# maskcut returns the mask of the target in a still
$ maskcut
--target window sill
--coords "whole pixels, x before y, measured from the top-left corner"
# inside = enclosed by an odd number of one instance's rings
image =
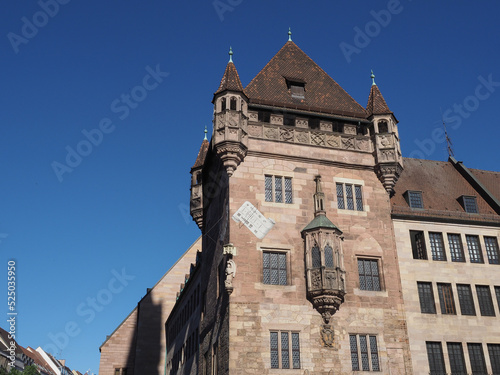
[[[296,286],[294,285],[284,285],[270,284],[266,284],[259,282],[260,283],[255,283],[255,289],[262,290],[274,290],[279,289],[285,292],[295,292],[296,290]],[[279,369],[273,369],[276,370],[281,370]]]
[[[358,288],[354,288],[353,290],[353,294],[358,296],[375,297],[388,297],[388,293],[387,290],[377,291],[366,290],[362,290]]]

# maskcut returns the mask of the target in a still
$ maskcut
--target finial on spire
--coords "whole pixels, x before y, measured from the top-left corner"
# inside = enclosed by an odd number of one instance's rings
[[[292,35],[291,29],[289,26],[288,37],[288,41],[292,41],[291,35]]]
[[[207,140],[207,126],[205,126],[204,133],[204,140]]]
[[[232,57],[233,53],[232,48],[230,45],[229,56],[229,62],[233,62]]]
[[[372,82],[372,86],[375,85],[376,85],[374,78],[375,80],[375,76],[372,69],[371,71],[371,76]]]

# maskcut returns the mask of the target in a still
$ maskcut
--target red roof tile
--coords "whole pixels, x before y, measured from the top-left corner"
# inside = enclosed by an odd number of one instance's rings
[[[193,169],[203,166],[208,150],[209,144],[208,140],[204,139],[201,146],[196,160],[195,163],[192,168]]]
[[[469,169],[472,173],[488,190],[497,200],[500,200],[500,172],[494,172],[475,169]]]
[[[404,169],[395,187],[395,193],[391,199],[391,204],[394,211],[404,211],[410,208],[403,195],[407,190],[422,191],[424,210],[414,210],[413,212],[418,216],[425,216],[425,212],[436,214],[438,210],[442,212],[446,211],[450,214],[465,214],[464,208],[457,199],[463,195],[476,196],[479,214],[486,215],[496,216],[495,222],[500,218],[492,208],[463,176],[456,169],[451,162],[444,162],[418,159],[404,158]],[[479,219],[478,214],[466,214],[468,216]],[[500,178],[499,174],[494,178]]]
[[[250,103],[271,105],[288,108],[293,108],[319,112],[335,114],[360,118],[366,118],[367,114],[364,108],[358,103],[336,82],[323,70],[292,41],[288,41],[247,86],[244,91],[249,99]],[[287,84],[287,80],[305,84],[305,99],[292,98],[290,90]]]
[[[236,91],[243,92],[243,88],[237,71],[235,66],[233,62],[229,62],[227,65],[219,87],[217,91],[213,94],[215,95],[221,92],[229,90],[230,91]]]
[[[393,113],[389,108],[377,85],[373,84],[371,88],[367,105],[367,111],[369,115],[391,114]]]

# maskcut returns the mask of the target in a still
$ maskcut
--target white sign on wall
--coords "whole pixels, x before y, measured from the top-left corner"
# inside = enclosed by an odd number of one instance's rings
[[[275,221],[271,218],[267,218],[254,206],[250,202],[246,201],[235,213],[231,218],[236,222],[242,222],[258,239],[263,239],[266,235],[273,227],[275,225]]]

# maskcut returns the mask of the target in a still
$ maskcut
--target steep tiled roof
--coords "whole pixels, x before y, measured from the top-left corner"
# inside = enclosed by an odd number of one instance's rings
[[[288,41],[247,86],[244,91],[251,103],[269,105],[342,115],[363,118],[367,117],[365,109],[358,103],[336,82],[324,71],[292,41]],[[290,90],[287,84],[287,80],[304,84],[305,90],[304,99],[292,98]]]
[[[195,163],[192,168],[193,169],[203,166],[208,150],[209,144],[208,140],[204,139],[202,143],[196,160]]]
[[[301,231],[306,231],[308,230],[321,228],[338,229],[338,227],[333,224],[325,215],[318,215]]]
[[[243,88],[237,71],[235,66],[233,62],[229,62],[227,65],[218,90],[214,94],[214,95],[227,90],[232,91],[236,91],[243,92]]]
[[[367,105],[367,111],[369,115],[392,114],[388,106],[377,85],[373,84],[371,88]]]
[[[480,220],[500,222],[500,217],[493,209],[455,167],[452,162],[435,161],[418,159],[404,158],[404,169],[395,187],[395,193],[391,199],[393,213],[421,216],[430,216],[455,218],[475,221]],[[410,209],[403,194],[409,190],[422,192],[424,209]],[[463,195],[476,197],[479,214],[467,214],[458,199]],[[484,173],[497,175],[490,180],[500,179],[500,173],[490,172]],[[475,173],[484,172],[475,170]]]
[[[500,172],[494,172],[475,169],[469,169],[472,173],[488,190],[497,200],[500,200]]]

